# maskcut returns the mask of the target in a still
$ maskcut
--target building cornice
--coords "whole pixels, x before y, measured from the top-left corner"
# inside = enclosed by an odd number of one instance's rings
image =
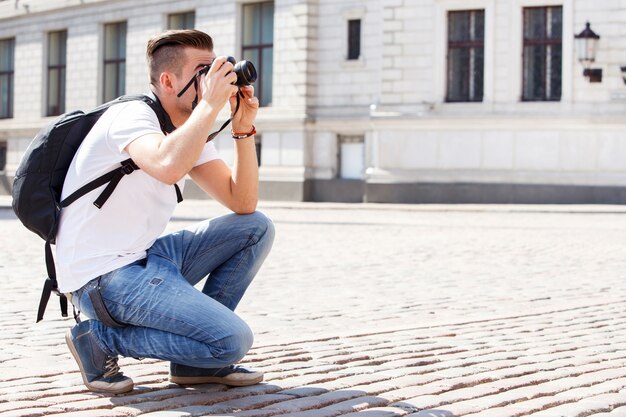
[[[119,3],[125,0],[47,0],[43,1],[27,0],[0,0],[0,22],[9,20],[13,23],[16,19],[25,18],[29,18],[33,16],[49,13],[54,13],[63,10],[74,8],[78,8],[101,4],[115,3]]]

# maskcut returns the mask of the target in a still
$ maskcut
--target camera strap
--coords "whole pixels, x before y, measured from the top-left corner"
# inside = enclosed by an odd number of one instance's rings
[[[205,65],[200,69],[176,96],[180,98],[187,90],[193,84],[195,92],[195,97],[192,103],[192,111],[197,106],[198,98],[198,81],[197,81],[200,77],[208,72],[210,68],[210,65]]]
[[[232,120],[233,117],[239,109],[240,103],[240,98],[242,94],[240,90],[237,93],[237,98],[236,96],[237,102],[236,107],[230,118],[220,127],[220,129],[214,132],[209,135],[206,142],[208,142],[215,138],[218,134],[224,130]]]
[[[192,111],[197,106],[198,100],[198,80],[202,75],[207,73],[211,65],[207,65],[197,72],[194,76],[177,95],[177,97],[181,97],[192,85],[194,86],[195,94],[194,100],[192,102]],[[207,139],[206,142],[213,140],[216,136],[224,130],[232,120],[233,116],[236,114],[239,109],[240,105],[240,100],[243,96],[240,90],[237,93],[237,100],[236,107],[230,118],[216,131],[210,134]]]

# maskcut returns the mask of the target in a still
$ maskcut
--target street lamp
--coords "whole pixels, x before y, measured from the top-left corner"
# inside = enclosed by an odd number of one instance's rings
[[[583,65],[584,67],[583,75],[589,78],[589,82],[602,82],[602,69],[591,69],[590,66],[595,61],[598,42],[600,38],[590,27],[590,23],[586,21],[586,27],[582,32],[575,36],[576,47],[578,59]]]

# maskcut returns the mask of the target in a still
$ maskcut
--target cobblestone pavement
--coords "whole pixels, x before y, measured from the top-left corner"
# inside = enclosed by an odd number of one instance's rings
[[[626,417],[626,207],[471,206],[410,206],[264,203],[260,208],[275,220],[277,234],[274,249],[237,310],[256,332],[255,344],[243,362],[265,372],[265,382],[254,387],[233,388],[217,385],[183,387],[168,383],[168,364],[154,360],[121,359],[122,369],[138,383],[131,394],[111,397],[89,393],[83,386],[76,365],[63,342],[63,334],[73,321],[61,318],[54,299],[42,323],[33,323],[44,270],[42,240],[24,229],[5,206],[0,213],[0,416],[129,416],[172,417],[213,415],[250,417],[291,416],[331,417],[454,416]],[[180,206],[170,229],[226,212],[211,202],[187,201]]]

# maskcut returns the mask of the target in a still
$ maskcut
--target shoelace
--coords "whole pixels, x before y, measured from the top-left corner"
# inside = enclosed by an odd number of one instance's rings
[[[102,375],[106,378],[108,378],[113,377],[117,375],[121,375],[120,369],[118,363],[118,357],[108,357],[105,363],[105,373]]]
[[[247,368],[243,367],[245,366],[234,365],[234,364],[227,367],[230,371],[233,371],[230,373],[252,373],[252,371]]]

